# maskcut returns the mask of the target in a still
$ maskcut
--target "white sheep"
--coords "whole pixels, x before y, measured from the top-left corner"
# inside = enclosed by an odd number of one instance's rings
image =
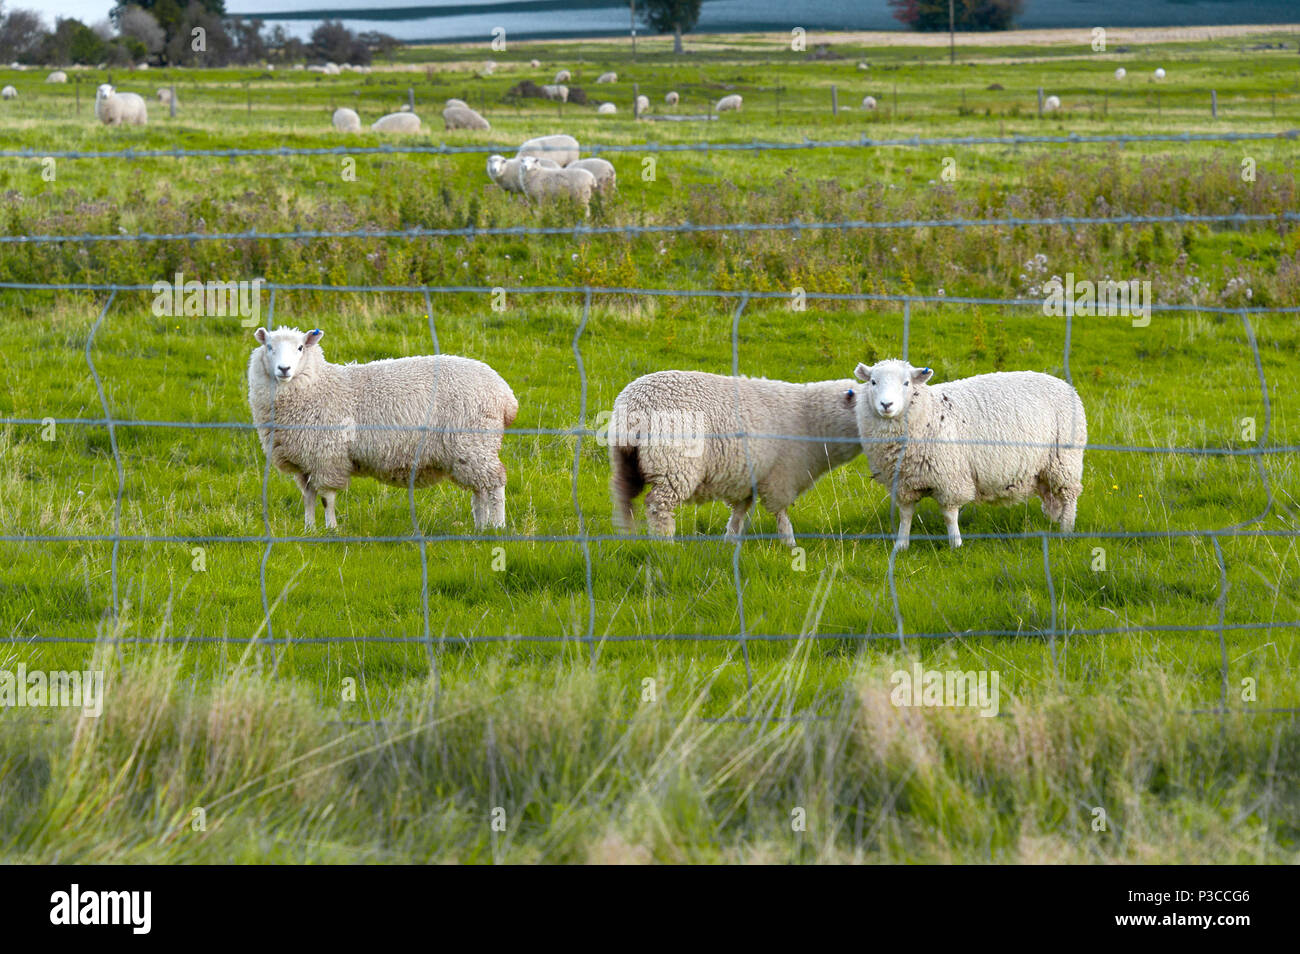
[[[1061,102],[1058,96],[1054,95],[1049,95],[1044,99],[1043,108],[1045,112],[1051,112],[1061,110]]]
[[[1115,71],[1114,75],[1117,80],[1123,80],[1126,76],[1126,69],[1123,67],[1118,67]]]
[[[617,108],[615,104],[611,102],[604,102],[599,105],[596,111],[598,115],[613,115],[617,113]]]
[[[536,156],[526,156],[519,160],[522,164],[520,180],[524,194],[530,199],[542,201],[558,198],[569,199],[581,205],[585,214],[589,214],[590,199],[596,188],[596,179],[587,169],[561,168],[547,168]]]
[[[445,103],[445,108],[456,107],[468,109],[471,108],[468,103],[458,98],[449,98]]]
[[[670,537],[675,533],[675,510],[684,502],[722,500],[732,507],[726,534],[740,535],[756,489],[765,508],[775,515],[778,534],[789,547],[796,544],[786,509],[824,473],[855,458],[861,451],[855,412],[855,384],[850,380],[798,383],[685,371],[661,371],[642,376],[625,387],[615,400],[608,435],[614,521],[625,530],[631,529],[634,516],[631,502],[648,485],[645,503],[650,533]]]
[[[0,90],[0,98],[7,100],[15,99],[18,95],[17,90],[11,85],[7,85]]]
[[[671,91],[665,95],[665,103],[670,106],[677,106],[680,100],[679,92]]]
[[[508,159],[501,155],[495,154],[488,157],[486,165],[488,176],[493,182],[506,191],[521,194],[525,193],[522,182],[523,161],[520,157]],[[538,158],[539,165],[545,168],[560,169],[561,165],[550,159]]]
[[[1074,387],[1059,378],[1036,372],[999,372],[928,386],[932,371],[897,360],[885,360],[870,367],[859,363],[854,374],[863,384],[857,406],[858,427],[874,480],[892,489],[901,515],[895,549],[907,548],[914,509],[921,498],[933,497],[942,509],[951,546],[960,547],[959,507],[972,502],[1017,503],[1037,494],[1046,516],[1067,532],[1072,532],[1082,483],[1086,422],[1083,405]]]
[[[258,328],[254,335],[259,344],[252,353],[248,367],[249,403],[263,450],[276,468],[293,476],[303,497],[306,529],[314,529],[316,495],[323,496],[326,528],[336,528],[335,498],[355,474],[406,487],[415,469],[414,485],[426,486],[446,477],[473,493],[472,513],[476,529],[504,526],[506,473],[499,456],[503,433],[517,415],[518,403],[508,384],[491,367],[477,360],[450,355],[408,357],[342,365],[328,363],[319,344],[323,332]]]
[[[59,70],[55,70],[48,74],[46,81],[48,83],[66,83],[68,80],[66,72]]]
[[[556,85],[561,85],[571,83],[571,72],[566,69],[557,72],[553,82]]]
[[[535,58],[530,60],[530,68],[537,69],[541,67],[541,61]]]
[[[110,84],[102,84],[97,88],[95,106],[95,116],[106,125],[119,125],[124,124],[143,125],[147,124],[147,111],[145,100],[137,94],[124,92],[118,93]]]
[[[361,132],[361,124],[359,115],[355,110],[345,107],[340,107],[333,112],[332,121],[333,126],[337,131],[349,133]]]
[[[578,160],[580,155],[580,144],[574,137],[562,134],[555,134],[530,139],[522,144],[516,154],[518,158],[531,155],[552,160],[559,166],[566,166]]]
[[[635,110],[638,115],[644,114],[650,112],[651,105],[648,97],[644,95],[638,95],[635,100]]]
[[[571,169],[583,169],[591,173],[595,180],[596,191],[602,192],[613,191],[616,187],[616,172],[614,166],[607,160],[595,157],[573,161],[565,167]]]
[[[338,64],[331,62],[325,64],[323,71],[327,75],[341,75],[341,70]]]
[[[492,60],[488,60],[483,63],[482,72],[485,75],[491,75],[496,71],[498,64]]]
[[[552,101],[567,102],[569,94],[569,88],[564,85],[549,84],[541,87],[543,97]]]
[[[398,110],[400,112],[409,112],[413,111],[411,106],[409,102],[404,102],[399,105]]]
[[[1156,68],[1154,72],[1155,79],[1164,79],[1166,75],[1166,71],[1162,68]]]
[[[617,83],[618,79],[618,76],[616,72],[609,71],[601,74],[596,81],[597,84],[610,84]]]
[[[877,107],[877,100],[872,95],[866,95],[862,101],[862,108],[866,110],[875,110]]]
[[[403,113],[399,112],[385,115],[372,123],[371,130],[378,132],[403,133],[421,133],[421,121],[415,113],[409,112]]]
[[[490,130],[491,126],[479,113],[472,109],[465,107],[446,107],[442,114],[446,130],[462,129],[477,130]]]
[[[179,97],[174,95],[170,87],[162,87],[157,90],[157,98],[159,102],[165,105],[170,105],[174,98],[179,109]]]
[[[740,111],[743,104],[743,97],[738,94],[731,94],[718,100],[714,108],[715,112],[732,111]]]

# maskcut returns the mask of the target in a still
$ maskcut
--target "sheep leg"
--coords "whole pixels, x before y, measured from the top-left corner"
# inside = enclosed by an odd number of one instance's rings
[[[896,550],[904,550],[908,548],[910,543],[910,529],[915,508],[915,503],[907,503],[899,502],[900,519],[898,532],[894,548]]]
[[[304,507],[305,531],[311,531],[315,530],[316,514],[316,504],[317,492],[311,485],[307,475],[295,474],[295,478],[302,496]]]
[[[943,507],[943,515],[947,529],[949,542],[951,547],[956,548],[960,547],[962,544],[959,527],[959,506]]]
[[[732,505],[731,510],[731,515],[726,528],[726,536],[730,539],[738,538],[743,532],[747,515],[753,503],[752,497]]]
[[[498,486],[489,488],[480,488],[472,490],[472,513],[476,530],[491,528],[501,528],[505,526],[505,486]]]
[[[675,533],[675,519],[674,512],[680,501],[676,498],[668,488],[656,484],[645,496],[648,529],[651,534],[671,538]]]
[[[777,531],[783,543],[789,547],[794,548],[796,544],[792,526],[786,510],[784,508],[776,513],[776,521]]]
[[[1077,495],[1072,495],[1065,498],[1060,519],[1060,528],[1062,533],[1072,533],[1074,528],[1075,519],[1077,510]]]
[[[324,490],[322,493],[324,503],[325,529],[335,529],[337,526],[335,503],[336,497],[336,491],[330,490]]]

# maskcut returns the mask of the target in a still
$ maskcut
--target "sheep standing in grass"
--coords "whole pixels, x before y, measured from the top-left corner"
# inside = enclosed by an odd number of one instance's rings
[[[603,73],[597,78],[596,83],[599,84],[612,84],[617,83],[618,79],[617,73],[612,71]]]
[[[862,108],[869,111],[877,109],[877,100],[871,94],[864,97],[862,104]]]
[[[474,110],[466,107],[457,107],[453,106],[443,110],[444,125],[447,130],[462,129],[487,131],[491,129],[490,123]]]
[[[458,98],[449,98],[445,104],[445,108],[456,107],[467,109],[470,108],[467,102]]]
[[[1050,95],[1045,98],[1043,105],[1044,112],[1050,112],[1059,111],[1061,107],[1061,100],[1055,95]]]
[[[67,83],[67,73],[61,70],[56,70],[47,75],[46,82],[49,83]]]
[[[553,81],[555,85],[561,85],[571,83],[571,72],[566,69],[557,72]]]
[[[1164,79],[1166,75],[1166,71],[1162,68],[1157,68],[1154,72],[1155,78],[1159,80]]]
[[[332,117],[332,124],[337,131],[350,133],[361,132],[361,125],[359,116],[356,111],[346,107],[342,107],[335,110]]]
[[[106,125],[120,125],[124,124],[139,125],[147,125],[147,111],[144,99],[136,93],[116,92],[110,84],[101,84],[97,89],[95,105],[95,116]]]
[[[18,95],[17,90],[11,85],[6,85],[0,92],[0,98],[7,100],[15,99]]]
[[[505,191],[520,194],[524,193],[522,180],[523,162],[521,157],[507,159],[497,153],[488,157],[486,167],[489,178]],[[561,169],[559,164],[550,159],[538,157],[537,161],[542,168]]]
[[[1126,76],[1126,69],[1123,67],[1118,67],[1115,71],[1114,75],[1117,80],[1123,80]]]
[[[635,100],[635,109],[637,114],[640,115],[650,112],[651,106],[649,98],[644,95],[638,95]]]
[[[371,131],[390,133],[421,133],[421,122],[418,116],[411,112],[403,113],[399,112],[385,115],[371,124]]]
[[[743,103],[743,97],[738,94],[731,94],[718,100],[714,108],[715,112],[734,111],[741,111]]]
[[[543,97],[549,100],[561,102],[567,102],[569,94],[569,88],[564,85],[559,85],[549,84],[540,87]]]
[[[607,160],[595,157],[570,162],[566,168],[587,170],[594,177],[596,190],[602,193],[612,191],[616,188],[616,172],[614,166]]]
[[[522,165],[520,180],[524,194],[530,199],[544,201],[558,198],[569,199],[581,205],[585,214],[589,214],[590,199],[596,188],[596,179],[587,169],[561,168],[546,168],[536,156],[526,156],[518,160]]]
[[[173,100],[176,99],[176,105],[179,109],[179,100],[173,93],[171,87],[162,87],[157,90],[157,99],[161,104],[170,106]]]
[[[642,376],[625,387],[615,400],[608,436],[614,521],[623,529],[632,529],[634,498],[649,485],[645,500],[648,526],[653,534],[671,537],[675,531],[675,511],[683,502],[721,500],[731,505],[727,535],[740,535],[757,491],[765,508],[776,515],[777,532],[789,547],[796,543],[786,509],[823,474],[860,454],[853,380],[798,383],[684,371],[662,371]]]
[[[1082,483],[1086,422],[1082,401],[1072,386],[1059,378],[1036,372],[999,372],[928,386],[932,370],[889,359],[870,367],[859,363],[854,374],[863,384],[857,405],[857,424],[873,477],[895,493],[901,517],[895,549],[907,548],[914,509],[921,498],[933,497],[942,508],[951,547],[961,546],[958,518],[960,506],[974,502],[1015,503],[1037,494],[1044,513],[1067,533],[1072,532]]]
[[[615,115],[617,112],[617,108],[615,104],[611,102],[604,102],[599,105],[596,111],[598,115]]]
[[[670,106],[674,107],[678,105],[680,97],[677,91],[669,91],[665,97],[665,103]]]
[[[490,366],[473,359],[449,355],[407,357],[344,365],[329,364],[320,346],[321,330],[259,329],[253,334],[259,343],[249,361],[249,403],[264,453],[276,468],[293,476],[303,497],[306,529],[314,529],[316,495],[323,496],[326,528],[336,528],[335,498],[356,474],[405,488],[414,476],[415,486],[426,486],[445,478],[473,492],[472,513],[476,529],[505,526],[505,469],[499,458],[503,432],[514,420],[519,406],[508,384]]]
[[[522,144],[516,154],[518,159],[530,155],[551,160],[560,166],[566,166],[578,160],[580,155],[580,144],[574,137],[563,134],[555,134],[530,139]]]

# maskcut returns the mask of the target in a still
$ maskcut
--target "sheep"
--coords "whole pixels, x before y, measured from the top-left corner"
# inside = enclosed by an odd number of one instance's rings
[[[491,126],[481,115],[472,109],[465,107],[449,107],[444,109],[442,114],[446,130],[460,129],[483,130],[490,130]]]
[[[732,111],[737,111],[741,110],[743,102],[743,97],[738,94],[732,94],[719,99],[714,107],[715,112]]]
[[[872,95],[866,95],[862,101],[862,108],[866,110],[875,110],[877,107],[877,100]]]
[[[592,157],[571,162],[565,168],[574,169],[583,169],[591,173],[595,180],[596,191],[601,192],[613,191],[616,187],[616,172],[614,166],[608,161],[601,158]]]
[[[895,549],[907,549],[913,512],[920,499],[932,496],[942,508],[951,547],[961,547],[958,517],[960,507],[971,502],[1015,503],[1037,494],[1045,515],[1067,533],[1072,532],[1082,483],[1086,422],[1082,401],[1072,386],[1059,378],[1036,372],[999,372],[928,386],[933,371],[890,359],[870,367],[858,363],[854,373],[863,386],[856,409],[859,430],[874,479],[893,490],[901,514]]]
[[[1123,67],[1118,67],[1114,73],[1116,80],[1123,80],[1126,76],[1126,69]]]
[[[644,95],[638,95],[635,100],[635,110],[638,115],[644,114],[649,112],[651,107],[649,98]]]
[[[535,58],[530,60],[530,68],[537,69],[541,67],[541,62]]]
[[[61,70],[56,70],[47,75],[46,82],[49,83],[67,83],[67,74]]]
[[[339,65],[331,62],[325,64],[323,71],[326,75],[341,75],[341,70]]]
[[[599,105],[596,111],[598,115],[613,115],[617,113],[617,108],[615,104],[611,102],[604,102]]]
[[[567,198],[581,205],[585,214],[589,214],[589,205],[591,197],[596,188],[596,180],[592,173],[585,169],[563,168],[546,168],[536,156],[525,156],[518,160],[522,165],[519,178],[523,192],[530,199],[541,201],[556,198]]]
[[[608,435],[614,521],[622,530],[631,530],[634,518],[632,502],[648,484],[645,502],[649,532],[670,538],[675,533],[675,509],[684,502],[722,500],[732,507],[726,535],[739,536],[757,491],[765,508],[775,515],[778,535],[788,547],[796,544],[786,509],[823,474],[855,458],[861,452],[855,411],[856,395],[852,379],[800,383],[674,370],[646,374],[626,386],[615,400]]]
[[[398,108],[398,112],[411,112],[412,108],[411,103],[405,102],[400,104]]]
[[[681,99],[677,91],[671,91],[665,95],[665,103],[670,106],[676,107]]]
[[[15,99],[18,94],[16,89],[11,85],[6,85],[0,92],[0,98],[7,100]]]
[[[618,76],[616,72],[609,71],[601,74],[596,81],[597,84],[610,84],[617,83],[618,79]]]
[[[503,155],[495,154],[488,157],[486,166],[488,176],[493,182],[506,191],[520,194],[524,192],[522,181],[522,173],[523,165],[521,157],[507,159]],[[538,162],[541,167],[558,169],[562,167],[553,160],[539,157]]]
[[[339,132],[351,133],[356,132],[361,132],[361,125],[359,116],[357,112],[347,107],[340,107],[333,112],[332,121],[333,127]]]
[[[558,71],[553,81],[554,85],[561,85],[571,83],[571,73],[568,69]]]
[[[567,102],[569,94],[569,88],[564,85],[549,84],[540,87],[543,96],[547,99],[562,102]]]
[[[404,133],[421,133],[421,122],[418,116],[411,112],[403,113],[399,112],[385,115],[374,122],[370,127],[372,131],[381,132]]]
[[[174,95],[170,87],[162,87],[157,89],[157,100],[164,105],[170,105],[175,98],[177,107],[179,107],[179,98]]]
[[[570,135],[556,134],[531,139],[522,144],[516,154],[518,158],[531,155],[552,160],[560,166],[566,166],[577,161],[580,155],[580,146],[577,140]]]
[[[143,125],[147,124],[147,109],[144,99],[136,93],[117,93],[110,84],[102,84],[97,88],[95,106],[95,116],[106,125],[118,125],[122,124]]]
[[[483,75],[492,75],[497,68],[498,64],[492,60],[488,60],[483,63],[482,70]]]
[[[1164,79],[1166,75],[1166,71],[1162,68],[1155,68],[1154,75],[1156,79]]]
[[[1051,112],[1060,110],[1061,106],[1061,102],[1058,96],[1054,95],[1049,95],[1044,99],[1043,108],[1045,112]]]
[[[314,529],[316,495],[323,496],[326,529],[337,528],[335,497],[356,474],[403,487],[411,482],[422,487],[446,478],[473,492],[472,513],[476,529],[504,526],[506,473],[499,456],[503,433],[515,419],[519,405],[508,384],[487,363],[452,355],[406,357],[340,365],[328,363],[320,345],[322,330],[258,329],[248,368],[248,401],[264,454],[277,469],[293,476],[303,497],[306,530]]]
[[[445,104],[445,108],[457,107],[466,109],[470,109],[468,103],[458,98],[449,98]]]

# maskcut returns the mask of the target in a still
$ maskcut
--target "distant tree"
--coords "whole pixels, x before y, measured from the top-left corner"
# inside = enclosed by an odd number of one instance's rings
[[[39,60],[45,38],[49,35],[39,14],[29,9],[15,9],[0,18],[0,62],[6,63],[13,62],[31,63]]]
[[[203,14],[210,15],[218,25],[225,14],[225,0],[130,0],[126,2],[120,0],[110,13],[110,17],[120,26],[122,13],[133,5],[151,13],[164,31],[165,40],[163,49],[168,62],[196,62],[192,59],[175,59],[174,56],[182,56],[181,34],[184,33],[184,47],[189,51],[190,41],[189,30],[198,25],[208,28],[206,22],[200,22]],[[195,6],[199,8],[199,12],[194,11]],[[202,61],[211,63],[211,59]]]
[[[59,18],[56,22],[54,31],[44,37],[39,55],[41,62],[57,65],[76,64],[95,65],[104,60],[105,43],[92,29],[80,21],[73,18]]]
[[[1011,29],[1014,20],[1023,10],[1024,0],[954,0],[954,22],[956,30],[966,32],[980,32]],[[895,19],[915,30],[926,32],[949,30],[949,0],[888,0]]]
[[[165,50],[166,63],[176,65],[199,66],[219,66],[230,62],[234,48],[234,43],[225,28],[223,17],[210,9],[215,0],[192,0],[184,10],[177,26],[169,32]],[[196,29],[203,31],[197,35],[202,38],[202,48],[196,49]],[[216,0],[216,5],[221,6],[220,1]]]
[[[263,35],[263,21],[255,19],[232,18],[226,22],[234,46],[233,55],[234,62],[247,65],[260,63],[268,59],[268,48],[266,39]]]
[[[382,57],[391,61],[393,53],[401,46],[401,41],[390,35],[381,32],[371,31],[359,34],[358,39],[365,44],[372,54]]]
[[[141,60],[161,53],[166,43],[166,33],[153,14],[137,5],[129,5],[119,9],[117,19],[119,33],[124,38],[137,40],[144,50]]]
[[[282,25],[277,25],[271,30],[267,40],[268,50],[272,57],[284,63],[301,61],[306,55],[306,45],[299,39],[288,34]]]
[[[671,31],[674,35],[674,52],[679,54],[683,52],[682,41],[682,33],[691,31],[695,26],[700,16],[702,0],[640,0],[639,13],[643,23],[660,34]]]
[[[370,62],[370,53],[366,44],[339,21],[324,20],[311,34],[310,51],[313,58],[324,62],[365,64]]]

